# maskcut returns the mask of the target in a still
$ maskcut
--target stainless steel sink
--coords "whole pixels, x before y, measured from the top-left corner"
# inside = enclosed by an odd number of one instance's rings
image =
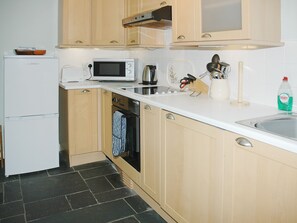
[[[260,130],[274,134],[291,139],[297,141],[297,113],[283,113],[275,115],[262,117],[252,119],[244,120],[236,122],[236,123],[240,124]]]

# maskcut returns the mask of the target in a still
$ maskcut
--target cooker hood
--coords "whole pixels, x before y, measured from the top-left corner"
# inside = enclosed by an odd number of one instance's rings
[[[172,21],[172,7],[170,6],[166,6],[155,10],[143,12],[130,17],[126,18],[122,20],[122,23],[125,28],[130,27],[137,27],[135,26],[154,28],[163,29],[167,29],[171,27]]]

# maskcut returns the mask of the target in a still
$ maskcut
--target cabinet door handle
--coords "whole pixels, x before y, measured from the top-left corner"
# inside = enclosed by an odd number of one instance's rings
[[[160,4],[160,6],[164,6],[168,4],[167,3],[166,1],[162,1]]]
[[[212,37],[210,33],[205,33],[200,37],[205,38],[211,38]]]
[[[176,38],[179,40],[184,40],[185,38],[185,36],[183,35],[181,35]]]
[[[236,141],[240,146],[247,147],[253,147],[252,143],[247,139],[242,137],[240,137],[236,139]]]
[[[111,40],[110,43],[114,43],[112,44],[117,43],[119,42],[115,40]]]
[[[87,89],[85,89],[80,92],[85,93],[89,93],[91,91]]]
[[[76,40],[75,43],[78,44],[82,44],[84,42],[80,40]]]
[[[135,43],[136,41],[135,40],[131,40],[130,43]]]
[[[145,105],[144,109],[147,110],[151,110],[151,107],[149,105]]]
[[[170,120],[175,120],[175,118],[173,114],[169,113],[167,115],[166,113],[166,118]]]

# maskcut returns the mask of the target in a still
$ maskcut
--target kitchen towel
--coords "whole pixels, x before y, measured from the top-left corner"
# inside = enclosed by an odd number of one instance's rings
[[[126,134],[127,122],[126,118],[124,114],[118,111],[115,111],[113,115],[112,137],[112,150],[113,156],[119,156],[124,153],[125,153],[126,149],[126,145],[125,147],[126,141]]]

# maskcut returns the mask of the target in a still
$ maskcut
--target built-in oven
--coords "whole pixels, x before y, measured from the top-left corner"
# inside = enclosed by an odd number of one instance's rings
[[[115,112],[117,111],[121,113],[125,119],[125,151],[120,156],[125,160],[135,169],[140,173],[140,102],[136,100],[114,93],[112,94],[112,98],[113,128],[115,123]]]

